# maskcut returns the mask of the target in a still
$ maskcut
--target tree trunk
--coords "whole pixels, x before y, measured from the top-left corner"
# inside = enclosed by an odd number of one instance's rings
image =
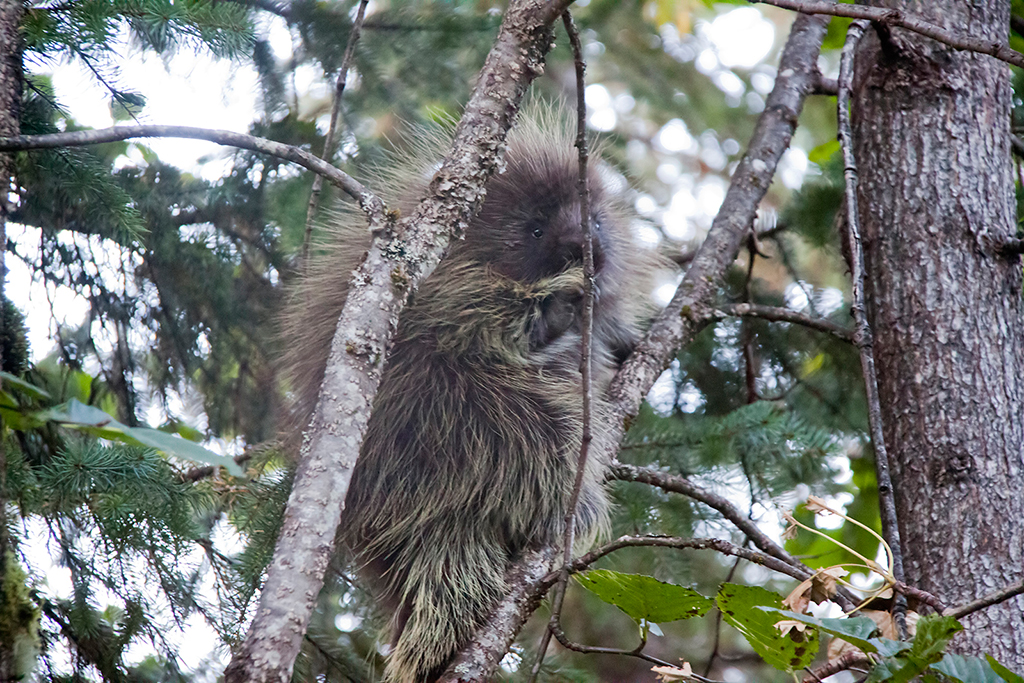
[[[873,331],[887,446],[891,458],[907,580],[941,597],[948,605],[958,605],[1022,578],[1024,571],[1024,315],[1021,258],[1002,254],[998,248],[1015,234],[1014,188],[1009,141],[1011,91],[1009,67],[990,57],[958,51],[906,31],[878,32],[868,29],[858,54],[852,107],[866,266],[866,292]],[[954,641],[954,648],[964,653],[990,653],[1014,669],[1024,669],[1024,598],[1020,597],[966,617],[967,632]],[[911,12],[943,27],[1005,44],[1009,23],[1009,1],[885,0],[885,5]]]
[[[0,137],[18,135],[20,126],[21,75],[22,71],[22,42],[19,30],[24,7],[21,0],[0,0]],[[15,593],[20,587],[13,586],[13,579],[20,575],[8,564],[16,561],[8,535],[6,484],[6,453],[4,449],[4,425],[0,419],[0,606],[16,605]],[[0,308],[0,360],[0,370],[3,370],[5,305],[4,288],[6,277],[6,222],[11,209],[8,198],[13,174],[13,155],[0,153]],[[19,671],[15,636],[21,636],[16,624],[2,624],[0,628],[6,636],[0,639],[0,681],[16,680],[23,672]]]

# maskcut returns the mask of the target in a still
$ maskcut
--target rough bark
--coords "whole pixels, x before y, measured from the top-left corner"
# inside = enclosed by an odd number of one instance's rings
[[[999,250],[1015,233],[1009,127],[1011,94],[1009,69],[991,57],[963,52],[900,29],[866,34],[857,60],[853,112],[855,148],[860,174],[859,205],[863,223],[868,307],[873,329],[886,441],[892,462],[907,581],[941,597],[947,604],[963,603],[1024,576],[1024,480],[1024,313],[1020,257]],[[1024,668],[1024,599],[1019,597],[966,618],[967,633],[955,640],[953,648],[976,655],[987,651],[1017,670]],[[980,39],[1006,42],[1010,2],[967,2],[963,0],[887,0],[884,5],[905,10],[946,28],[956,28]]]
[[[22,75],[22,42],[19,29],[24,7],[21,0],[0,0],[0,138],[19,133]],[[7,584],[15,574],[9,571],[7,563],[15,561],[14,553],[10,553],[10,543],[7,531],[6,500],[6,454],[3,441],[4,426],[0,420],[0,600],[7,602],[7,592],[16,588]],[[9,201],[10,188],[14,171],[12,155],[0,153],[0,306],[4,305],[4,288],[6,277],[6,224],[11,208]],[[9,636],[0,640],[0,681],[14,680],[20,676],[14,643],[1,641],[13,640]],[[0,339],[3,338],[4,315],[0,314]],[[0,341],[0,369],[3,369],[3,355],[5,351]]]

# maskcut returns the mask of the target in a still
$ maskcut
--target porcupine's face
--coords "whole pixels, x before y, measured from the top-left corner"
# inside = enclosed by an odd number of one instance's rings
[[[581,223],[576,164],[549,158],[511,160],[506,171],[492,180],[483,206],[467,237],[467,246],[480,254],[498,273],[521,282],[531,282],[558,274],[570,267],[583,265],[584,238]],[[600,273],[606,256],[607,242],[603,222],[609,219],[601,210],[603,195],[601,183],[596,174],[591,174],[590,187],[594,262],[596,273]]]

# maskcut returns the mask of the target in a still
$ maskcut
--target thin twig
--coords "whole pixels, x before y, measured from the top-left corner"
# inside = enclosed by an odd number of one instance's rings
[[[1013,154],[1020,158],[1024,158],[1024,141],[1019,136],[1011,134],[1009,137]]]
[[[723,539],[713,538],[691,538],[651,535],[645,536],[623,536],[593,550],[572,561],[568,568],[571,573],[577,573],[588,568],[601,558],[626,547],[661,547],[677,549],[710,550],[749,561],[800,581],[804,580],[810,575],[800,563],[793,564],[764,553],[740,546]],[[557,576],[553,573],[551,577]]]
[[[716,610],[715,616],[714,635],[713,645],[702,676],[709,677],[719,653],[719,649],[721,641],[722,627],[722,614],[721,610]],[[723,583],[729,583],[733,581],[733,578],[743,558],[738,557],[730,569]]]
[[[1018,595],[1024,594],[1024,579],[1004,588],[993,592],[973,601],[958,607],[947,609],[941,613],[945,616],[952,616],[959,619],[985,608],[994,605],[1012,598]]]
[[[958,31],[947,30],[901,10],[855,4],[841,4],[824,0],[749,0],[752,2],[766,4],[807,14],[830,15],[866,20],[887,26],[900,27],[941,42],[955,49],[969,51],[989,55],[1012,65],[1024,68],[1024,55],[1008,47],[1006,43],[976,38]]]
[[[761,318],[769,321],[793,323],[830,334],[848,343],[853,341],[853,332],[846,327],[822,318],[814,317],[789,309],[749,303],[734,304],[722,306],[712,313],[718,317],[731,316]]]
[[[338,125],[343,94],[349,71],[369,0],[360,0],[356,18],[351,28],[337,79],[328,129],[321,158],[328,161],[332,158],[338,141]],[[314,220],[318,207],[323,184],[323,176],[318,174],[314,178],[308,205],[301,259],[303,271],[307,267]]]
[[[584,654],[604,654],[634,657],[662,667],[675,668],[675,665],[643,652],[642,647],[646,643],[642,641],[638,648],[631,650],[584,645],[569,639],[557,623],[550,628],[561,645],[567,649]],[[720,683],[691,672],[690,679],[702,683]]]
[[[619,480],[650,484],[666,491],[681,494],[703,503],[716,510],[737,527],[760,550],[794,567],[802,567],[800,578],[805,579],[813,573],[811,569],[805,567],[771,539],[750,519],[724,497],[702,488],[685,477],[647,467],[638,466],[615,461],[609,466],[609,477]]]
[[[850,103],[855,49],[867,26],[868,21],[856,21],[850,26],[841,57],[838,98],[838,129],[844,164],[846,219],[846,236],[850,260],[852,285],[852,313],[855,320],[854,342],[859,350],[868,407],[871,438],[875,453],[876,475],[883,535],[892,552],[892,573],[896,580],[905,582],[900,538],[887,452],[884,440],[882,417],[874,358],[872,333],[865,309],[863,253],[860,234],[857,191],[858,175],[853,149]],[[893,614],[901,636],[906,638],[906,597],[897,593]]]
[[[1024,254],[1024,239],[1016,238],[1010,238],[1002,245],[1000,250],[1005,254],[1011,255]]]
[[[836,96],[838,89],[837,80],[825,76],[819,72],[816,78],[814,88],[814,94],[830,96]]]
[[[103,129],[0,138],[0,152],[56,148],[99,144],[135,138],[176,137],[206,140],[217,144],[245,149],[274,156],[296,164],[324,176],[358,202],[363,210],[372,218],[383,215],[385,207],[379,198],[352,177],[319,158],[297,147],[266,139],[230,131],[187,126],[163,125],[124,125]]]
[[[582,230],[584,239],[584,303],[582,315],[581,361],[582,421],[581,443],[574,484],[567,507],[564,521],[563,564],[553,598],[548,630],[542,638],[530,680],[535,680],[541,668],[552,633],[556,635],[561,631],[559,622],[569,576],[568,567],[572,559],[575,532],[576,510],[586,470],[592,436],[592,395],[591,358],[594,294],[594,269],[592,223],[589,209],[590,197],[588,182],[588,154],[586,134],[585,73],[586,68],[579,34],[570,13],[567,9],[561,17],[573,51],[576,79],[577,115],[577,132],[575,144],[578,150],[578,189]]]
[[[804,678],[804,683],[821,683],[822,680],[840,672],[845,671],[855,666],[872,663],[864,653],[857,651],[851,651],[841,656],[835,660],[828,662],[814,669],[808,669],[808,676]]]

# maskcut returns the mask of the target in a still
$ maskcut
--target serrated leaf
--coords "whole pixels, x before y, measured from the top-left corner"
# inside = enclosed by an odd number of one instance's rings
[[[592,570],[576,576],[580,584],[592,592],[602,600],[619,608],[639,623],[643,620],[654,623],[662,623],[704,615],[714,605],[713,601],[691,589],[658,580],[650,576],[624,573],[607,570]]]
[[[767,663],[780,670],[791,672],[805,667],[814,659],[819,647],[819,637],[815,630],[800,631],[793,629],[783,635],[774,625],[782,619],[784,611],[780,609],[782,602],[781,596],[760,587],[738,585],[726,583],[722,585],[716,599],[725,621],[741,632],[754,649]],[[763,610],[759,607],[773,608],[775,612]]]
[[[779,619],[785,618],[802,622],[814,626],[818,629],[835,637],[839,637],[867,653],[876,653],[879,639],[873,636],[878,633],[878,626],[874,621],[866,617],[859,617],[839,619],[833,618],[817,618],[787,610],[777,609],[772,605],[760,607],[761,611],[777,613]]]
[[[993,669],[1002,679],[1011,683],[1024,683],[1024,677],[1021,676],[1015,673],[1003,665],[990,655],[985,655],[985,658],[988,663]]]
[[[82,430],[105,439],[153,448],[166,454],[197,462],[226,467],[234,476],[242,476],[242,470],[233,459],[222,456],[175,435],[148,428],[129,427],[120,423],[102,410],[82,403],[75,398],[67,402],[53,408],[35,413],[36,418],[60,423],[66,426]]]
[[[922,663],[930,663],[939,660],[949,641],[954,635],[964,628],[954,617],[930,615],[918,620],[915,635],[909,656]]]
[[[876,683],[884,681],[891,681],[895,683],[906,683],[920,674],[926,668],[906,658],[890,658],[879,662],[871,671],[866,683]]]
[[[960,655],[946,654],[939,662],[932,664],[930,668],[954,680],[963,683],[1003,683],[1005,679],[999,675],[987,661],[979,657],[965,657]]]

